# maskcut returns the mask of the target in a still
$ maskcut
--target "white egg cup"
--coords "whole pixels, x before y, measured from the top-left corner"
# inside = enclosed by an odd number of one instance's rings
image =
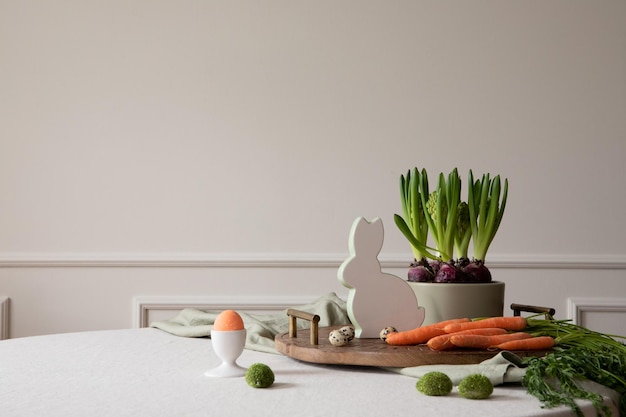
[[[216,355],[222,360],[222,364],[212,369],[205,372],[205,376],[216,377],[237,377],[244,376],[246,372],[246,368],[239,366],[236,362],[239,357],[243,352],[246,340],[246,329],[241,330],[221,331],[212,330],[210,335],[213,349]]]

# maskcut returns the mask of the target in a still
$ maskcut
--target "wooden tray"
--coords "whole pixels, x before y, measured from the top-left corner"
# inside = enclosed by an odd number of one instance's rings
[[[331,344],[328,339],[329,332],[342,326],[317,328],[319,335],[318,344],[311,344],[311,330],[298,330],[296,337],[290,337],[289,331],[275,336],[275,346],[278,351],[292,358],[311,363],[385,367],[407,367],[423,365],[452,364],[474,364],[479,363],[496,355],[498,351],[463,349],[444,351],[432,351],[426,345],[408,346],[392,346],[379,339],[354,339],[346,346],[336,347]],[[518,357],[543,356],[549,351],[514,351]]]

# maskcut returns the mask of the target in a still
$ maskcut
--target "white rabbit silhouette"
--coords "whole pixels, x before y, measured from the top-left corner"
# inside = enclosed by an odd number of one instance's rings
[[[425,312],[424,308],[419,307],[417,297],[406,280],[391,274],[383,273],[378,259],[378,255],[383,246],[384,234],[382,220],[376,217],[371,223],[359,216],[354,222],[350,233],[349,246],[350,256],[343,262],[338,271],[338,279],[349,291],[347,302],[348,315],[355,328],[355,338],[378,338],[382,329],[388,326],[393,326],[399,331],[409,330],[421,326],[424,320]]]

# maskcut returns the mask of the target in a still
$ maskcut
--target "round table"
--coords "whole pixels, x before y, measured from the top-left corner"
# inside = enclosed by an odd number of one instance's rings
[[[213,352],[210,338],[188,338],[176,336],[154,328],[142,328],[60,334],[12,339],[0,341],[0,414],[4,417],[56,417],[113,416],[117,417],[248,416],[410,416],[414,415],[443,417],[474,416],[572,416],[568,408],[543,409],[537,399],[527,394],[521,386],[497,386],[488,400],[466,400],[454,391],[447,397],[427,397],[416,391],[414,378],[377,368],[368,367],[312,364],[281,355],[245,350],[237,362],[245,367],[257,362],[268,364],[275,373],[275,383],[268,389],[256,389],[247,385],[243,377],[219,378],[205,376],[206,371],[221,363]],[[585,414],[595,416],[595,411],[589,403],[582,403]]]

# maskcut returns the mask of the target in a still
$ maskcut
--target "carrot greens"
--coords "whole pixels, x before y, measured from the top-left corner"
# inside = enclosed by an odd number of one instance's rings
[[[578,347],[566,349],[556,347],[554,351],[541,358],[531,358],[526,360],[528,366],[521,383],[527,388],[527,392],[541,401],[544,408],[551,408],[562,405],[569,406],[577,416],[584,416],[575,400],[584,399],[591,401],[599,415],[609,417],[611,413],[603,398],[600,394],[588,390],[582,381],[591,380],[614,390],[622,397],[618,406],[620,416],[626,416],[626,356],[625,351],[626,347],[620,350],[605,348],[601,350],[585,347]]]
[[[621,397],[618,407],[620,416],[626,416],[626,345],[620,340],[626,340],[626,336],[608,334],[597,332],[576,324],[570,323],[566,320],[543,320],[528,317],[528,327],[524,330],[538,336],[550,336],[554,338],[556,345],[552,352],[541,358],[526,358],[527,368],[522,384],[527,388],[528,393],[538,398],[546,409],[561,405],[569,406],[578,416],[584,415],[574,400],[581,399],[590,400],[600,416],[610,416],[610,409],[604,404],[602,396],[594,392],[589,391],[581,381],[588,380],[601,384],[616,391]]]

